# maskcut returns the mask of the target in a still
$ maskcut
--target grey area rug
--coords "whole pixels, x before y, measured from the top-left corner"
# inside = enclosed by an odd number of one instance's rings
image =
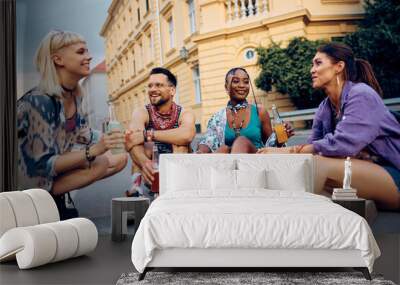
[[[284,285],[310,284],[339,285],[352,284],[396,285],[391,281],[384,280],[382,276],[372,275],[373,281],[367,281],[361,273],[357,272],[278,272],[280,273],[272,272],[148,272],[144,280],[138,281],[139,273],[134,273],[122,274],[115,285],[131,285],[136,284],[140,285],[153,284],[161,285],[166,284],[176,285],[197,284],[230,285],[263,284]]]

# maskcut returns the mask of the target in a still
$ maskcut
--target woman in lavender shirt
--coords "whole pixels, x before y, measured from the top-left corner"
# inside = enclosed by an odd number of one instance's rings
[[[352,157],[352,187],[357,189],[359,197],[375,200],[380,208],[391,209],[400,209],[400,125],[392,113],[386,108],[381,97],[382,92],[370,65],[367,61],[355,58],[351,49],[343,44],[329,43],[318,48],[312,63],[311,74],[313,88],[325,90],[327,97],[320,105],[315,115],[311,135],[306,145],[299,145],[286,148],[263,148],[258,153],[314,153],[317,166],[316,192],[322,193],[326,183],[341,187],[344,173],[344,157]]]

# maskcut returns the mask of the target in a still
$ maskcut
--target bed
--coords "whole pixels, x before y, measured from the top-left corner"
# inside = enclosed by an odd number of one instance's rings
[[[235,267],[239,268],[270,267],[352,267],[362,270],[366,278],[370,279],[374,261],[381,254],[367,222],[360,216],[332,202],[329,198],[313,194],[313,179],[315,170],[312,155],[217,155],[174,154],[160,156],[160,195],[150,206],[135,235],[132,245],[132,261],[135,267],[141,274],[139,279],[143,279],[147,271],[160,267]]]

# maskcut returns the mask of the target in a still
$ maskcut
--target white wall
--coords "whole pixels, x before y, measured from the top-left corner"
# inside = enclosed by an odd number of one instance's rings
[[[91,127],[98,130],[102,131],[102,123],[104,119],[108,116],[107,95],[107,89],[106,82],[107,78],[105,73],[92,73],[82,82],[82,86],[86,93],[88,99],[85,103],[87,109],[89,113],[89,122]]]

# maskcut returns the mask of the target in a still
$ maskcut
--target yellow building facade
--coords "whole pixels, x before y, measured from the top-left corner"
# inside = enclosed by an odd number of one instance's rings
[[[228,98],[224,88],[225,73],[231,68],[238,66],[246,68],[250,74],[254,87],[254,79],[258,76],[257,55],[254,49],[260,46],[267,47],[273,42],[280,42],[284,45],[294,37],[303,36],[309,39],[331,39],[355,31],[358,22],[363,16],[363,1],[353,0],[113,0],[108,12],[108,16],[102,28],[101,33],[105,40],[109,100],[115,105],[118,118],[127,127],[133,111],[148,103],[146,88],[150,70],[155,67],[160,66],[170,69],[177,77],[178,83],[175,101],[184,107],[192,109],[195,115],[198,130],[205,131],[208,120],[214,112],[226,105]],[[293,107],[287,95],[255,89],[257,101],[269,110],[273,102],[282,111],[292,110]]]

